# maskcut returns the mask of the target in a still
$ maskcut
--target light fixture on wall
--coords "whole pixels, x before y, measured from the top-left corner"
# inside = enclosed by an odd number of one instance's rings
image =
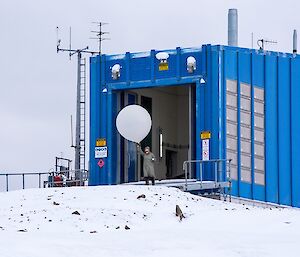
[[[169,69],[168,62],[169,54],[165,52],[160,52],[156,54],[156,58],[160,61],[159,66],[159,71],[165,71]]]
[[[163,137],[162,128],[159,127],[159,158],[162,159],[163,157]]]
[[[196,60],[193,56],[189,56],[187,59],[187,69],[188,73],[193,73],[196,69]]]
[[[111,69],[112,73],[112,76],[113,80],[116,80],[120,78],[120,72],[121,66],[119,64],[115,64]]]

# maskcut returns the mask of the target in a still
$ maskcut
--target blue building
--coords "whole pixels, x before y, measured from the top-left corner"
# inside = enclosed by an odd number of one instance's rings
[[[158,179],[179,177],[182,173],[182,163],[186,160],[201,160],[203,152],[200,134],[204,131],[210,131],[209,159],[232,159],[231,171],[232,185],[232,194],[240,197],[300,207],[300,57],[296,55],[258,50],[216,45],[204,45],[199,48],[179,48],[168,50],[116,55],[106,55],[91,57],[90,63],[90,185],[116,184],[133,181],[138,181],[141,177],[141,160],[137,155],[134,143],[126,141],[117,133],[115,122],[118,112],[128,104],[139,104],[148,110],[152,117],[152,129],[142,145],[149,145],[158,159],[156,170]],[[194,176],[200,175],[195,171]]]

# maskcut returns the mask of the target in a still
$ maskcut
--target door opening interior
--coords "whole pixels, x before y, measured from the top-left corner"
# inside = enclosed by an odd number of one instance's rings
[[[182,164],[185,160],[192,159],[195,155],[195,149],[194,145],[195,137],[195,89],[194,85],[182,85],[180,86],[174,86],[138,89],[133,89],[129,91],[124,91],[120,94],[123,99],[124,104],[120,106],[121,108],[129,104],[139,104],[145,108],[150,114],[152,118],[152,128],[149,134],[141,143],[142,150],[145,146],[149,146],[156,157],[155,172],[157,179],[165,179],[178,178],[183,176]],[[143,176],[142,169],[142,159],[137,154],[135,143],[123,139],[123,146],[121,138],[120,145],[121,155],[124,161],[119,162],[121,166],[120,173],[121,177],[120,181],[128,182],[137,181]],[[191,171],[192,175],[195,172]]]

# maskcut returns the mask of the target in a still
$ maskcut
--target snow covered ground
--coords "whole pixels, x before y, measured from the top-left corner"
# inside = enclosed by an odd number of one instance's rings
[[[120,186],[111,186],[72,188],[32,189],[0,193],[0,257],[64,257],[68,256],[77,257],[112,256],[125,257],[167,256],[165,257],[204,256],[223,257],[246,256],[253,257],[300,256],[299,246],[300,238],[300,211],[296,209],[262,208],[224,202],[203,198],[182,192],[177,189],[160,186]],[[175,208],[178,203],[186,217],[181,221],[175,214]],[[137,197],[144,194],[145,198]]]

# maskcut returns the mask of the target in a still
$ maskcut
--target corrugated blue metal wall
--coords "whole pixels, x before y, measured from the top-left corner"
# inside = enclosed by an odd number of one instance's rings
[[[252,147],[251,156],[252,160],[251,177],[250,183],[243,182],[241,178],[241,122],[240,118],[241,108],[241,104],[238,100],[238,149],[237,153],[238,157],[238,178],[234,185],[234,194],[244,197],[276,203],[300,207],[300,157],[299,150],[300,139],[299,135],[300,123],[299,107],[300,95],[300,57],[289,54],[259,51],[239,48],[221,47],[220,50],[224,59],[224,80],[229,79],[237,81],[237,98],[241,100],[241,85],[246,82],[251,88],[251,125],[251,139]],[[255,126],[254,121],[256,116],[254,91],[256,87],[264,89],[264,94],[265,154],[265,180],[263,184],[255,182],[255,160],[256,156],[255,147]]]
[[[234,156],[233,175],[233,194],[238,196],[265,201],[300,207],[300,57],[287,54],[261,51],[231,47],[205,45],[201,48],[166,50],[170,56],[168,60],[169,70],[162,72],[158,69],[159,62],[155,57],[156,51],[142,53],[107,56],[103,55],[101,63],[99,57],[92,57],[90,61],[91,68],[90,113],[90,185],[105,184],[114,184],[118,182],[117,173],[117,134],[115,126],[115,118],[117,114],[117,92],[128,89],[177,85],[195,84],[196,90],[196,158],[201,159],[202,148],[199,133],[204,130],[212,131],[211,146],[211,158],[222,158]],[[95,143],[98,138],[107,138],[108,156],[105,160],[105,165],[102,169],[97,165],[98,159],[94,157]],[[197,68],[194,74],[187,73],[186,60],[187,56],[195,56],[197,63]],[[121,73],[119,80],[113,80],[111,74],[111,67],[117,63],[121,65]],[[206,84],[200,84],[200,78],[205,78]],[[206,179],[213,178],[208,173]]]

